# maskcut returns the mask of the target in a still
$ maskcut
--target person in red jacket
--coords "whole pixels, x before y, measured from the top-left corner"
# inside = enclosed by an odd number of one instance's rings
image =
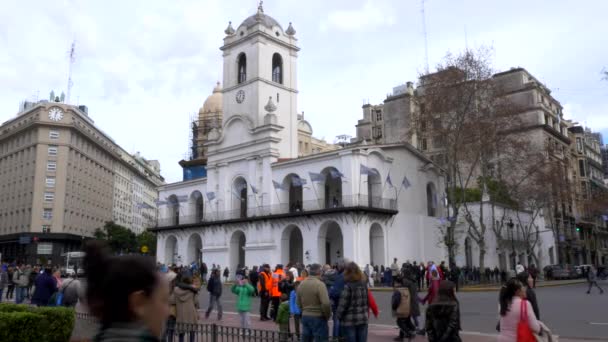
[[[432,304],[437,297],[440,283],[441,281],[438,271],[434,268],[431,272],[431,280],[427,295],[420,301],[424,304]]]

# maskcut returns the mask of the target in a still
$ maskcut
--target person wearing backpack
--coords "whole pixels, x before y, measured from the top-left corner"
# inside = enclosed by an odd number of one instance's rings
[[[412,303],[415,302],[415,294],[410,293],[410,288],[401,284],[396,283],[395,285],[401,285],[398,287],[394,287],[391,304],[393,315],[396,319],[396,323],[399,328],[399,336],[394,339],[394,341],[402,341],[406,338],[410,339],[415,336],[416,329],[411,319],[414,311]]]
[[[451,281],[441,281],[438,293],[438,299],[427,308],[426,315],[425,326],[428,342],[460,342],[459,330],[461,330],[460,319],[459,303],[455,296],[454,285]]]
[[[70,279],[66,280],[61,286],[59,290],[61,301],[59,304],[66,307],[75,307],[78,301],[78,291],[80,286],[80,282],[77,278],[76,274],[73,274]]]

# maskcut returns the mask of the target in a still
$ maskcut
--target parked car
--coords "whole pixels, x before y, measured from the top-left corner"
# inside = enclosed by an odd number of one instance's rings
[[[545,275],[545,279],[572,279],[577,278],[578,274],[574,267],[567,265],[564,266],[560,265],[550,265],[543,268]]]

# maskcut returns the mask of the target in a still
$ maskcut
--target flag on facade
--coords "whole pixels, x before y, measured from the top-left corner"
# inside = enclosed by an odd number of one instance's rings
[[[309,173],[311,180],[311,182],[324,182],[325,180],[325,178],[323,174],[310,172]]]
[[[302,179],[296,176],[293,176],[292,179],[292,185],[296,187],[298,187],[303,186],[304,182],[302,182]]]
[[[273,180],[272,183],[273,181],[273,185],[275,189],[276,190],[284,190],[283,185],[280,183]]]
[[[335,169],[332,169],[329,171],[332,178],[347,178],[341,172]]]
[[[300,179],[302,185],[306,185],[307,184],[307,180],[305,178],[301,178],[297,177]]]
[[[253,193],[256,194],[258,194],[258,190],[255,186],[251,185],[250,184]]]
[[[439,219],[440,224],[445,224],[446,223],[446,219],[442,217],[440,218]]]
[[[362,164],[360,164],[360,174],[364,175],[373,176],[379,176],[379,172],[376,169],[370,168]]]
[[[206,196],[209,202],[210,201],[211,201],[215,199],[216,197],[215,192],[206,192]]]
[[[166,205],[167,203],[167,201],[159,200],[155,200],[155,204],[158,206],[162,205]]]
[[[183,202],[187,202],[188,200],[188,195],[179,195],[181,196],[177,196],[177,198],[178,202],[183,203]]]
[[[387,175],[387,177],[385,183],[389,185],[390,187],[394,188],[394,186],[391,179],[390,175],[390,171]]]
[[[244,201],[246,199],[241,195],[242,194],[236,191],[237,190],[232,190],[231,192],[236,198],[242,200],[240,201]]]
[[[405,188],[406,189],[410,187],[411,185],[411,184],[408,179],[407,176],[404,176],[403,180],[401,184],[401,186]]]
[[[237,192],[239,192],[239,193],[243,190],[247,188],[247,184],[246,182],[242,182],[240,183],[235,187]]]
[[[137,208],[140,209],[153,209],[155,208],[150,205],[146,203],[137,203]]]

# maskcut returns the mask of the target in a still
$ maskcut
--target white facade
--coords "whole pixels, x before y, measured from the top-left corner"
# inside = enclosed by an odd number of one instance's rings
[[[445,250],[439,243],[438,217],[445,215],[445,209],[436,200],[443,197],[444,181],[440,171],[430,161],[408,144],[360,146],[321,153],[297,158],[297,101],[295,32],[291,26],[285,31],[260,9],[257,14],[245,20],[237,30],[227,28],[224,48],[223,128],[209,133],[207,178],[164,185],[159,188],[159,198],[166,201],[159,211],[157,261],[168,264],[183,264],[199,261],[228,267],[233,271],[239,264],[247,266],[293,262],[312,263],[334,263],[345,258],[363,265],[370,263],[388,265],[394,256],[400,260],[443,260],[447,258]],[[272,55],[277,52],[283,56],[282,84],[274,81]],[[247,53],[247,80],[238,84],[238,56],[242,52]],[[400,187],[405,175],[412,186]],[[386,183],[389,171],[394,188]],[[245,91],[245,98],[236,96],[240,89]]]
[[[531,212],[514,210],[497,204],[493,205],[489,202],[483,202],[484,222],[487,228],[485,236],[486,254],[484,259],[485,267],[493,269],[495,267],[505,271],[513,270],[518,262],[526,266],[533,264],[539,269],[545,266],[555,264],[557,259],[557,251],[553,231],[546,227],[544,217],[540,214],[534,216]],[[458,217],[456,238],[458,243],[458,250],[455,261],[458,266],[479,267],[479,246],[472,237],[467,234],[469,225],[464,218],[465,214],[464,208]],[[480,223],[480,203],[468,203],[469,210],[474,221]],[[527,250],[526,238],[535,246],[531,252]],[[502,238],[498,239],[495,230],[500,233]],[[536,258],[531,257],[532,252]],[[538,234],[534,233],[538,230]]]

